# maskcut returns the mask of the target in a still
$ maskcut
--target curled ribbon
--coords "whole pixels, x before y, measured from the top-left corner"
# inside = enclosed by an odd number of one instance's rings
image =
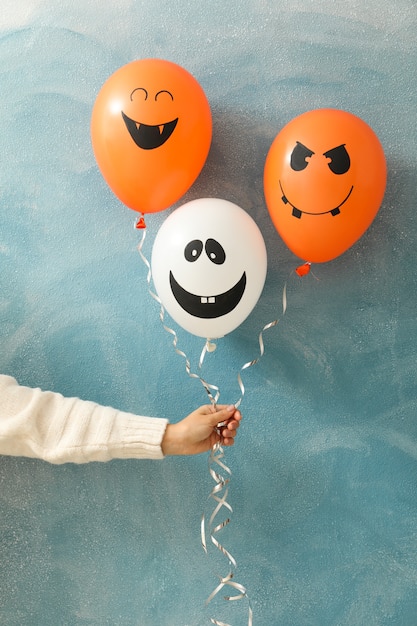
[[[248,610],[248,626],[252,626],[253,622],[253,611],[247,593],[245,586],[239,583],[234,580],[234,571],[237,566],[236,560],[230,552],[221,544],[216,535],[230,523],[230,515],[234,511],[227,499],[228,495],[230,479],[232,474],[230,468],[223,462],[224,452],[220,443],[216,443],[211,450],[209,458],[209,472],[215,483],[212,489],[209,497],[213,499],[216,504],[208,522],[208,530],[212,544],[227,558],[229,565],[229,571],[225,576],[217,575],[219,579],[219,583],[206,600],[206,606],[226,587],[233,589],[236,593],[232,595],[225,595],[223,600],[232,601],[247,599],[249,603]],[[205,517],[203,513],[201,524],[201,540],[204,551],[208,554]],[[216,518],[223,508],[225,508],[228,516],[220,522],[216,522]],[[210,617],[210,621],[217,626],[229,626],[231,625]]]
[[[241,373],[247,369],[258,363],[264,354],[265,350],[263,337],[263,333],[271,328],[275,327],[279,323],[280,319],[276,319],[264,326],[258,336],[259,350],[259,356],[243,365],[240,370],[237,377],[239,387],[241,392],[241,396],[235,404],[236,408],[240,406],[245,392],[245,388],[242,379]],[[305,262],[294,269],[295,274],[301,278],[310,273],[311,269],[311,262]],[[282,316],[285,315],[287,308],[287,282],[283,286],[282,301]]]
[[[208,394],[211,404],[215,407],[220,395],[220,392],[218,387],[207,382],[199,375],[192,372],[190,361],[185,353],[178,348],[178,337],[176,331],[165,324],[165,311],[162,302],[157,294],[153,292],[150,285],[152,277],[151,266],[148,260],[142,251],[146,237],[146,230],[144,227],[142,231],[142,236],[137,248],[141,258],[147,268],[147,278],[148,290],[151,296],[160,306],[159,316],[164,329],[168,333],[172,335],[173,339],[172,343],[177,354],[185,360],[185,368],[188,375],[192,378],[199,380]],[[202,352],[200,359],[200,367],[202,366],[206,351],[210,351],[212,344],[207,340]]]
[[[262,329],[258,336],[259,350],[259,356],[243,365],[240,370],[237,377],[239,387],[241,392],[241,396],[235,404],[237,409],[240,405],[242,401],[245,392],[245,388],[242,379],[241,373],[245,370],[253,366],[258,363],[264,354],[265,350],[263,337],[263,333],[270,329],[274,327],[279,323],[280,319],[276,319],[271,322],[265,325]],[[282,302],[282,315],[285,315],[287,308],[287,284],[286,282],[283,289]]]

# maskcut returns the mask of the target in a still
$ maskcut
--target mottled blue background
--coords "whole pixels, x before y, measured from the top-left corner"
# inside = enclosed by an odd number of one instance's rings
[[[417,361],[416,356],[417,178],[417,6],[414,0],[343,0],[114,0],[108,4],[97,0],[2,0],[0,19],[0,369],[21,382],[176,421],[207,399],[201,384],[189,378],[158,318],[158,307],[147,292],[146,269],[137,252],[139,233],[133,227],[136,216],[113,196],[100,175],[91,150],[89,131],[91,109],[100,86],[118,67],[134,59],[152,56],[174,60],[194,74],[205,90],[214,114],[213,146],[201,176],[179,204],[193,198],[215,196],[235,202],[253,216],[265,237],[269,256],[267,284],[256,308],[240,328],[221,341],[204,363],[206,378],[220,386],[224,403],[239,397],[236,375],[241,365],[257,355],[259,329],[280,315],[283,287],[298,261],[284,245],[270,222],[263,198],[262,177],[264,161],[271,142],[287,121],[307,110],[327,106],[350,110],[371,125],[383,143],[388,163],[388,185],[383,205],[370,229],[349,251],[331,262],[314,266],[314,275],[288,282],[288,311],[278,326],[265,333],[265,357],[245,373],[244,420],[236,447],[225,456],[233,472],[229,498],[235,513],[221,540],[238,561],[237,580],[247,587],[254,611],[254,626],[415,626],[417,622]],[[211,614],[236,626],[247,624],[247,604],[214,601],[207,611],[203,603],[216,584],[211,560],[202,553],[198,524],[212,485],[205,456],[151,461],[116,461],[106,464],[52,466],[37,460],[0,458],[0,623],[5,626],[195,626],[208,623]],[[171,210],[149,216],[145,253],[150,256],[153,237]],[[202,341],[177,329],[181,346],[195,363]]]

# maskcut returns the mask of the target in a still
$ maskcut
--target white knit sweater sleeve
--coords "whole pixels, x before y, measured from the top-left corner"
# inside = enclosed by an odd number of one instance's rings
[[[15,379],[9,376],[0,375],[0,454],[38,458],[53,463],[59,464],[68,462],[81,463],[92,461],[106,461],[117,458],[160,459],[164,456],[161,447],[161,443],[168,421],[162,418],[145,417],[119,411],[77,398],[66,398],[57,393],[20,386]]]

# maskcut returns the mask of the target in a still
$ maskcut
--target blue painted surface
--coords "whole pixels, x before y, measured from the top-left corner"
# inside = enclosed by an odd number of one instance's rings
[[[201,176],[180,203],[199,197],[216,196],[235,202],[250,213],[262,231],[269,252],[268,278],[258,306],[240,328],[223,340],[205,362],[205,377],[220,386],[224,402],[237,400],[236,370],[258,354],[257,336],[262,326],[280,316],[283,287],[298,260],[286,249],[272,225],[263,201],[262,175],[265,156],[274,137],[286,122],[305,110],[328,106],[349,110],[370,123],[384,146],[389,167],[387,193],[377,218],[359,242],[339,258],[313,268],[315,276],[288,280],[288,311],[277,327],[264,333],[266,353],[258,365],[245,372],[244,420],[236,447],[226,455],[233,472],[230,497],[235,512],[223,540],[238,562],[237,579],[248,588],[256,626],[414,626],[417,622],[417,419],[416,351],[417,131],[417,8],[412,0],[335,3],[331,0],[279,2],[116,0],[109,5],[93,2],[6,1],[0,17],[0,203],[0,368],[21,382],[176,421],[207,399],[199,382],[190,379],[159,322],[157,305],[147,293],[146,270],[136,250],[139,236],[133,227],[135,215],[114,198],[98,172],[90,146],[89,125],[92,105],[102,83],[117,68],[135,58],[154,56],[171,59],[192,71],[205,90],[212,107],[214,123],[213,147]],[[131,461],[59,467],[28,459],[0,458],[0,623],[6,626],[192,626],[209,623],[204,601],[217,583],[200,545],[199,520],[212,485],[205,456],[152,462]],[[246,604],[218,602],[218,616],[235,625],[247,623]],[[180,345],[195,363],[202,341],[178,330]],[[169,211],[149,216],[145,252],[150,255],[153,238]]]

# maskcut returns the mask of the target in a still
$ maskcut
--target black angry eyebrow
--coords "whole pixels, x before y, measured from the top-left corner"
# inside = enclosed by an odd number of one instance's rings
[[[350,167],[350,158],[344,143],[327,151],[323,155],[330,160],[328,164],[329,168],[334,174],[338,175],[346,173]]]
[[[292,169],[296,171],[300,171],[306,168],[308,164],[307,158],[313,156],[314,152],[300,142],[296,140],[296,144],[292,152],[290,164]]]

